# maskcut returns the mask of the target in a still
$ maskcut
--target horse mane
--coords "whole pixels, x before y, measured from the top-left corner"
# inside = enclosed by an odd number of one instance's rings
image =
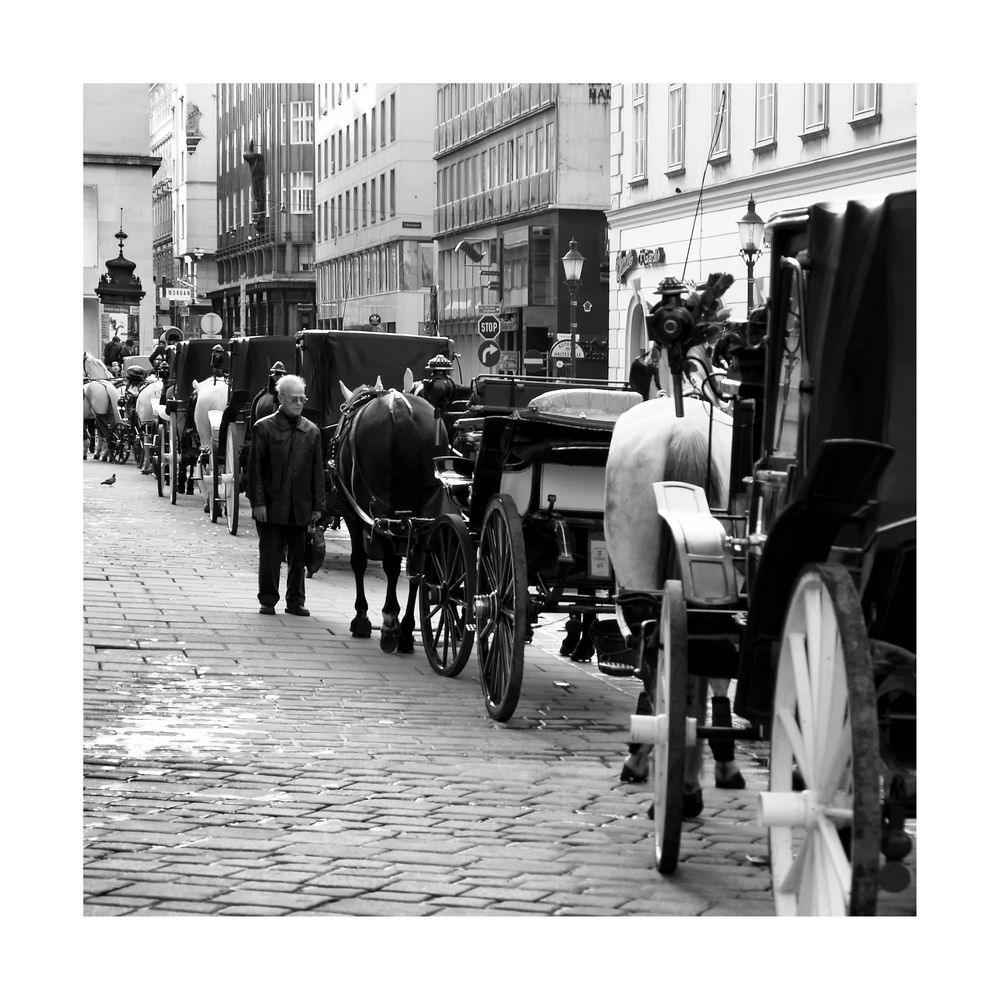
[[[718,507],[723,504],[721,477],[715,461],[709,462],[708,439],[704,429],[690,420],[681,420],[669,423],[666,432],[666,458],[663,478],[667,481],[676,481],[703,486],[710,506]]]

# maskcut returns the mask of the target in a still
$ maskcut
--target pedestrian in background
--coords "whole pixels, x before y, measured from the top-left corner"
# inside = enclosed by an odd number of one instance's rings
[[[286,375],[277,382],[278,410],[254,423],[248,470],[248,493],[259,538],[258,600],[261,614],[273,614],[279,598],[280,570],[283,552],[287,551],[287,573],[285,597],[285,613],[307,617],[310,613],[305,607],[305,563],[307,532],[310,526],[321,518],[325,503],[321,435],[318,427],[302,415],[306,398],[304,381],[296,375]]]
[[[149,360],[153,370],[157,370],[158,363],[161,359],[165,360],[166,354],[166,343],[165,332],[159,335],[158,341],[153,350],[149,356]]]
[[[121,342],[118,336],[114,335],[105,347],[103,353],[103,358],[105,365],[109,367],[119,360],[119,350]]]

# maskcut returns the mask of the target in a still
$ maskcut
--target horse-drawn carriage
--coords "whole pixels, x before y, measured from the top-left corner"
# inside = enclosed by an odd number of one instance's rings
[[[224,368],[225,349],[221,339],[184,340],[168,351],[169,372],[166,377],[158,410],[159,418],[157,441],[153,462],[156,471],[158,492],[161,497],[168,489],[171,503],[175,504],[179,490],[184,490],[186,484],[188,493],[193,493],[194,467],[199,459],[198,451],[211,448],[201,440],[202,434],[196,426],[194,402],[197,392],[194,383],[214,382],[213,391],[226,392]],[[209,402],[203,398],[203,406]]]
[[[665,875],[676,869],[692,759],[700,766],[699,739],[770,738],[770,789],[760,796],[759,819],[768,830],[776,912],[874,914],[878,890],[901,890],[910,880],[902,861],[912,847],[905,821],[915,816],[916,639],[915,338],[915,193],[903,193],[873,205],[858,201],[778,214],[770,221],[771,289],[765,324],[748,323],[728,374],[733,415],[728,496],[711,506],[701,485],[678,481],[655,483],[656,506],[665,523],[667,577],[662,589],[619,594],[620,605],[632,607],[628,644],[653,704],[652,714],[632,716],[632,739],[652,746],[656,866]],[[650,327],[678,371],[690,349],[703,342],[710,324],[698,322],[697,301],[670,293]],[[690,699],[689,676],[737,678],[735,708],[752,729],[700,725],[697,702]],[[616,568],[628,558],[612,544],[615,512],[608,508],[608,542]]]
[[[246,489],[245,479],[252,427],[255,420],[272,412],[276,406],[272,383],[280,371],[271,369],[279,362],[285,373],[294,374],[297,367],[296,339],[286,336],[260,336],[230,341],[228,401],[219,421],[216,446],[212,450],[211,473],[211,505],[213,522],[224,512],[230,533],[234,535],[238,532],[240,496]]]
[[[464,668],[475,640],[486,709],[492,718],[506,722],[520,699],[525,642],[540,613],[569,613],[590,620],[598,613],[612,611],[613,578],[605,544],[603,522],[604,472],[612,430],[618,417],[642,399],[627,386],[598,381],[509,376],[478,376],[474,381],[468,412],[454,422],[454,448],[462,454],[435,458],[436,473],[462,517],[442,517],[425,544],[427,552],[420,585],[422,635],[428,660],[437,673],[454,677]]]

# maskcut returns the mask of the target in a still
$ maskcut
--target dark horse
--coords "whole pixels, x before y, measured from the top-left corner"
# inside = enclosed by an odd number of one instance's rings
[[[424,399],[392,389],[383,390],[380,384],[360,387],[348,396],[334,441],[335,482],[351,540],[351,566],[356,580],[356,615],[349,626],[352,636],[368,638],[372,630],[364,588],[364,577],[369,555],[380,557],[387,580],[380,645],[384,652],[413,653],[414,604],[420,575],[408,564],[410,582],[405,614],[400,622],[396,590],[402,563],[401,546],[410,558],[416,555],[405,536],[389,538],[375,528],[375,518],[434,517],[448,509],[447,495],[434,475],[433,456],[448,453],[447,436],[433,406]]]

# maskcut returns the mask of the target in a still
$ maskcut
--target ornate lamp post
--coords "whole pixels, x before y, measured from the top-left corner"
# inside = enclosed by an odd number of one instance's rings
[[[740,242],[740,255],[746,264],[748,269],[747,300],[747,313],[748,319],[753,306],[753,273],[754,265],[761,255],[764,232],[764,222],[755,211],[755,203],[751,194],[748,204],[748,212],[737,222]]]
[[[571,238],[568,253],[561,258],[566,282],[570,293],[570,377],[575,379],[577,368],[577,323],[576,318],[577,298],[585,257],[578,252],[576,238]]]

